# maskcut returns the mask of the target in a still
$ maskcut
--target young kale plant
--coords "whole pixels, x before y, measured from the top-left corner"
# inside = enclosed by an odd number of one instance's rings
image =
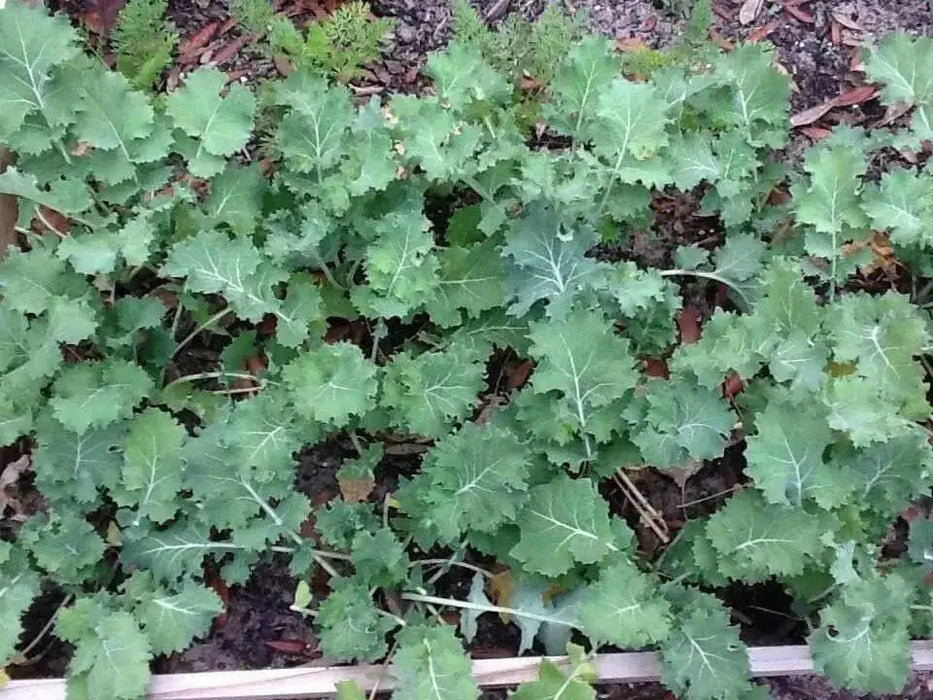
[[[571,677],[549,663],[513,697],[595,697],[589,654],[602,648],[659,650],[664,684],[686,700],[760,697],[737,626],[716,592],[729,584],[774,581],[798,601],[817,668],[839,686],[896,693],[908,678],[910,637],[931,634],[930,521],[915,519],[906,556],[892,559],[880,549],[886,530],[912,500],[930,492],[933,457],[924,423],[930,416],[922,357],[929,347],[926,287],[915,294],[851,292],[853,275],[872,263],[871,240],[885,235],[917,280],[929,279],[930,174],[906,168],[869,182],[867,159],[882,146],[915,147],[930,134],[933,40],[895,36],[865,53],[868,77],[885,85],[881,100],[914,107],[911,127],[879,135],[843,128],[808,154],[803,172],[792,174],[791,203],[774,206],[769,196],[787,177],[771,156],[788,141],[788,83],[765,45],[741,45],[707,63],[664,66],[643,83],[626,80],[611,42],[590,36],[572,45],[549,83],[541,117],[567,147],[534,150],[519,125],[513,76],[495,71],[477,50],[456,42],[429,60],[435,93],[358,103],[347,89],[302,66],[270,89],[283,114],[272,135],[275,162],[263,167],[233,158],[251,145],[257,99],[215,68],[199,68],[158,103],[85,55],[68,20],[13,2],[0,12],[0,136],[19,158],[0,178],[0,192],[18,196],[21,245],[0,262],[0,443],[27,453],[46,507],[0,544],[0,662],[16,664],[30,655],[20,621],[42,592],[62,602],[53,631],[75,649],[68,671],[69,697],[130,700],[147,694],[150,660],[207,635],[223,604],[208,583],[208,570],[235,586],[270,556],[284,559],[302,584],[294,609],[310,618],[328,659],[393,662],[398,700],[478,698],[465,649],[484,614],[505,613],[521,632],[520,648],[571,654]],[[675,471],[715,462],[731,444],[744,457],[747,482],[712,516],[690,521],[658,561],[637,552],[632,528],[612,511],[598,487],[624,467]],[[701,192],[703,210],[721,221],[725,239],[715,250],[685,244],[666,268],[604,262],[587,254],[601,239],[622,239],[653,221],[652,196],[663,189]],[[359,452],[340,467],[341,479],[358,483],[381,471],[386,443],[405,439],[428,446],[417,471],[382,503],[350,490],[318,508],[296,487],[297,451],[339,437]],[[678,345],[675,321],[687,283],[727,293],[695,344]],[[535,363],[526,385],[490,398],[486,364],[505,350]],[[462,600],[442,595],[439,582],[454,569],[470,571],[473,586]],[[217,361],[192,371],[188,352],[195,343],[225,348]],[[487,561],[506,566],[515,585],[506,597],[490,584]],[[450,221],[428,219],[428,202],[450,201]],[[353,322],[359,335],[329,332],[337,318]],[[738,376],[745,391],[726,399],[722,383]],[[459,629],[440,621],[443,609],[460,610]],[[661,359],[670,371],[662,378],[644,368]]]

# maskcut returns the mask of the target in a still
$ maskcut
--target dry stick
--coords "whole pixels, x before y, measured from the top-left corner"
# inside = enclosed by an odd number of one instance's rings
[[[198,334],[219,321],[232,312],[231,307],[226,307],[213,315],[203,323],[196,328],[178,344],[173,353],[173,358],[185,347],[196,338]]]
[[[663,518],[625,473],[621,468],[613,476],[614,481],[638,512],[643,522],[650,527],[662,542],[666,544],[670,542],[670,538],[665,522]]]
[[[20,652],[20,656],[27,659],[30,652],[36,647],[52,628],[60,613],[73,600],[74,596],[69,593],[55,610],[45,625],[31,642]]]

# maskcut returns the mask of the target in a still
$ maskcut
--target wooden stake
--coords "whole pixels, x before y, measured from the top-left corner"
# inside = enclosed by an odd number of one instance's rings
[[[155,700],[278,700],[328,697],[336,693],[336,682],[353,679],[365,690],[371,689],[378,680],[380,690],[390,690],[395,684],[390,672],[380,679],[384,668],[379,665],[361,666],[306,667],[272,670],[193,673],[154,676],[149,698]],[[601,683],[657,681],[660,676],[658,657],[653,651],[596,655],[595,661]],[[815,673],[807,646],[752,647],[749,651],[753,677],[764,677],[798,675]],[[521,657],[473,661],[473,676],[482,687],[512,686],[536,678],[541,657]],[[0,700],[65,700],[65,683],[64,679],[13,680],[0,690]],[[933,640],[911,642],[913,671],[933,671]],[[566,657],[549,657],[560,666],[567,665]]]

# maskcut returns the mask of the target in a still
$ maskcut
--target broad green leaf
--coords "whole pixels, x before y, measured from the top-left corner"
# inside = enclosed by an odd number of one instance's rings
[[[0,666],[4,666],[13,658],[19,637],[23,630],[21,618],[41,591],[39,576],[29,568],[23,557],[7,542],[1,542],[0,547],[0,576],[3,582],[0,586],[0,647]],[[0,12],[0,20],[4,16]]]
[[[651,83],[636,83],[617,77],[597,95],[596,120],[591,135],[596,153],[607,159],[614,174],[619,174],[626,163],[626,157],[630,155],[629,167],[637,173],[639,161],[658,151],[667,141],[666,126],[670,119],[667,113],[667,104]],[[631,182],[641,178],[628,176],[621,179],[626,182]]]
[[[48,309],[53,299],[64,294],[67,289],[64,285],[67,274],[65,264],[44,248],[25,252],[14,248],[0,264],[0,288],[3,292],[5,305],[13,310],[31,314],[40,314]]]
[[[289,478],[294,465],[293,455],[301,448],[301,439],[293,428],[290,412],[281,398],[270,392],[262,392],[259,396],[236,404],[222,438],[223,443],[232,449],[231,456],[241,470],[249,470],[257,481],[266,482],[274,478]]]
[[[505,78],[494,70],[484,59],[481,53],[474,47],[455,41],[448,46],[446,51],[432,54],[428,60],[426,72],[434,81],[438,95],[455,109],[463,109],[469,106],[472,101],[503,102],[511,97],[511,87]]]
[[[532,457],[514,435],[500,428],[478,426],[474,423],[467,423],[457,432],[438,441],[426,458],[421,472],[410,484],[415,494],[425,501],[426,511],[420,518],[423,523],[436,527],[446,542],[456,542],[462,533],[475,530],[494,533],[500,525],[514,520],[523,503]],[[403,505],[407,497],[406,487],[402,487],[398,496]]]
[[[871,47],[864,52],[865,68],[866,74],[870,80],[884,85],[881,98],[885,104],[890,105],[900,102],[905,102],[912,105],[921,105],[933,102],[933,40],[927,37],[913,37],[903,33],[894,33],[886,35],[880,45]]]
[[[119,451],[125,440],[125,426],[119,423],[107,427],[78,434],[66,429],[46,412],[37,419],[36,434],[38,449],[34,452],[33,463],[37,484],[44,495],[54,502],[97,503],[101,489],[113,490],[119,484],[122,462]]]
[[[229,165],[225,171],[212,180],[210,194],[204,205],[207,218],[211,223],[220,222],[226,223],[237,236],[247,236],[252,234],[256,221],[260,217],[264,184],[258,163],[245,168]]]
[[[549,86],[553,99],[544,105],[544,113],[552,127],[560,133],[570,136],[576,141],[586,140],[596,116],[596,108],[599,95],[620,72],[619,61],[613,57],[611,44],[603,38],[587,37],[572,48],[559,68]]]
[[[105,617],[84,637],[77,641],[74,654],[69,665],[69,674],[86,684],[88,696],[92,698],[113,698],[123,700],[134,700],[147,694],[150,678],[149,663],[152,653],[147,637],[141,631],[133,616],[125,612],[111,612]]]
[[[483,357],[470,346],[458,345],[441,352],[431,352],[412,357],[406,353],[400,353],[386,369],[381,404],[392,409],[392,424],[407,432],[439,437],[449,432],[452,420],[462,419],[477,405],[479,394],[485,386]]]
[[[22,3],[10,1],[0,12],[0,136],[4,139],[19,129],[27,115],[45,110],[49,94],[52,68],[78,54],[78,35],[65,15],[50,16],[44,7],[31,8]]]
[[[229,156],[245,146],[252,132],[256,101],[251,92],[238,82],[230,84],[226,95],[222,97],[221,92],[228,84],[227,75],[215,68],[200,68],[187,76],[184,86],[171,92],[166,99],[166,112],[173,120],[176,127],[180,129],[188,136],[197,139],[195,150],[187,155],[193,174],[211,175],[210,168],[205,171],[200,166],[204,156]]]
[[[131,142],[151,136],[154,112],[143,93],[133,91],[125,78],[118,72],[102,70],[85,76],[80,88],[82,97],[74,126],[76,138],[100,150],[119,150],[128,163],[134,161],[133,155],[136,149]]]
[[[231,543],[212,539],[210,533],[205,529],[182,522],[164,529],[148,531],[142,527],[124,530],[122,561],[125,569],[130,570],[134,565],[143,570],[151,571],[156,579],[167,583],[174,582],[183,576],[202,576],[204,557],[210,554],[216,554],[218,559],[229,553],[234,552],[242,548]]]
[[[282,377],[291,394],[297,412],[304,417],[323,423],[331,423],[337,427],[343,426],[354,416],[361,416],[374,406],[374,399],[377,387],[376,376],[376,366],[366,360],[358,347],[347,343],[336,343],[313,350],[301,355],[283,368]]]
[[[473,700],[481,695],[479,689],[472,676],[470,660],[456,636],[453,627],[448,625],[430,626],[422,624],[407,626],[397,635],[399,647],[394,656],[398,677],[397,684],[392,696],[393,700]]]
[[[773,66],[775,59],[773,46],[750,43],[739,46],[733,51],[719,54],[714,62],[716,78],[732,88],[733,92],[721,116],[749,133],[752,145],[782,146],[787,140],[786,124],[788,116],[790,85],[788,77]]]
[[[645,426],[633,431],[633,441],[639,448],[646,462],[660,469],[682,467],[690,460],[710,460],[721,456],[735,424],[735,416],[726,401],[714,391],[696,385],[690,380],[675,380],[655,380],[649,384],[646,399]]]
[[[725,700],[739,696],[749,688],[750,666],[748,651],[739,638],[738,629],[728,624],[728,615],[725,610],[710,610],[703,607],[693,610],[684,610],[679,624],[661,646],[661,672],[662,682],[684,700]]]
[[[824,451],[835,440],[824,412],[813,406],[772,402],[755,418],[758,434],[748,438],[746,453],[747,464],[746,471],[770,503],[801,506],[806,499],[813,499],[823,508],[832,508],[846,502],[851,486],[851,474],[839,464],[824,460]]]
[[[509,554],[523,563],[527,570],[550,576],[558,576],[567,572],[577,563],[590,564],[597,563],[610,553],[619,552],[622,546],[613,528],[608,512],[608,505],[597,491],[593,483],[587,479],[572,480],[563,474],[551,481],[531,489],[529,502],[520,514],[516,522],[521,532],[521,539]]]
[[[181,451],[186,435],[185,430],[167,413],[158,409],[150,408],[137,415],[130,425],[124,452],[124,464],[122,472],[121,489],[116,498],[123,506],[136,506],[135,517],[137,522],[144,518],[157,522],[163,522],[172,518],[180,505],[176,494],[181,490],[183,466]]]
[[[670,632],[671,622],[671,606],[662,596],[654,579],[639,571],[633,561],[620,561],[601,570],[599,581],[587,589],[580,607],[580,620],[583,631],[597,643],[610,643],[624,649],[643,647],[664,640]]]
[[[842,461],[849,467],[854,491],[859,497],[859,503],[866,507],[894,516],[899,513],[910,501],[926,492],[933,477],[933,451],[925,434],[915,430],[907,434],[890,438],[883,442],[875,442],[853,452],[841,448],[833,453],[834,458]]]
[[[395,96],[391,103],[391,111],[396,119],[401,133],[400,148],[405,158],[403,162],[413,169],[420,168],[429,180],[443,182],[455,181],[465,176],[469,177],[474,174],[479,163],[476,152],[484,133],[478,126],[463,123],[437,99],[420,99],[410,96]]]
[[[615,335],[610,322],[600,313],[594,311],[574,310],[562,322],[532,322],[529,336],[532,342],[531,355],[539,364],[532,378],[532,391],[537,394],[559,391],[563,399],[550,407],[553,412],[562,412],[575,422],[585,444],[587,455],[592,453],[589,435],[596,435],[598,440],[607,431],[597,423],[595,411],[622,397],[635,386],[638,377],[627,341]]]
[[[213,618],[224,610],[224,604],[213,590],[188,580],[173,592],[154,583],[148,573],[136,572],[124,586],[125,593],[136,600],[134,615],[147,635],[153,654],[167,654],[183,651],[197,637],[206,635],[210,630]]]
[[[395,316],[406,318],[418,307],[437,285],[437,259],[433,253],[434,241],[429,229],[430,223],[419,210],[401,212],[393,212],[384,217],[374,226],[375,240],[367,247],[365,256],[368,285],[355,287],[353,291],[353,301],[362,313],[388,318]]]
[[[356,532],[351,545],[351,555],[353,559],[356,578],[372,587],[387,588],[401,584],[408,579],[409,561],[403,545],[389,528],[383,527],[373,533],[366,531]]]
[[[325,80],[310,71],[300,70],[289,75],[287,79],[275,85],[275,102],[291,109],[280,123],[276,135],[276,144],[283,154],[289,167],[298,172],[316,172],[319,183],[324,172],[339,162],[346,148],[346,134],[353,117],[349,91],[341,86],[329,86]]]
[[[570,664],[569,673],[565,672],[549,659],[543,659],[538,670],[538,680],[522,683],[514,693],[509,696],[512,700],[596,700],[596,690],[590,685],[598,680],[598,671],[588,657],[582,647],[570,643],[567,648]]]
[[[868,186],[862,200],[863,209],[876,229],[890,231],[891,241],[897,245],[925,248],[933,245],[933,180],[929,174],[918,175],[905,168],[884,173],[879,183]]]
[[[812,632],[808,640],[816,668],[831,679],[836,685],[877,693],[899,693],[907,681],[910,665],[910,653],[908,632],[910,587],[899,575],[893,573],[883,577],[876,574],[867,579],[861,579],[841,587],[833,602],[820,612],[821,626]]]
[[[322,650],[330,658],[342,660],[375,661],[383,657],[389,648],[384,636],[397,625],[390,619],[378,612],[367,586],[363,583],[347,579],[337,579],[331,582],[332,593],[321,603],[316,620]]]
[[[834,243],[830,243],[819,237],[808,237],[808,251],[814,254],[829,258],[831,254],[825,250],[828,244],[834,249],[846,239],[836,237],[843,232],[846,226],[857,229],[864,227],[866,223],[865,217],[859,205],[859,195],[862,187],[861,178],[868,168],[864,155],[856,148],[844,145],[816,148],[807,155],[805,167],[810,176],[808,184],[799,184],[793,188],[794,209],[799,221],[812,225],[820,234],[832,234]],[[833,249],[832,256],[838,253]]]
[[[757,492],[745,491],[730,498],[726,505],[710,517],[706,530],[707,537],[718,554],[718,559],[722,573],[734,580],[763,581],[772,576],[793,576],[801,574],[806,566],[823,551],[824,546],[821,539],[825,532],[826,521],[798,509],[767,503]]]
[[[444,249],[439,254],[438,283],[426,300],[425,309],[440,325],[447,327],[459,325],[462,319],[461,309],[471,318],[478,318],[483,312],[500,306],[506,294],[503,263],[494,238],[483,242],[468,247],[454,246]]]
[[[42,514],[35,515],[22,526],[17,539],[33,556],[38,567],[53,575],[62,583],[79,584],[91,575],[94,567],[101,563],[105,547],[104,542],[81,514],[62,509],[60,513],[49,516]]]
[[[509,290],[516,300],[509,308],[509,314],[523,317],[535,303],[541,300],[548,300],[547,315],[559,320],[567,314],[577,294],[595,282],[596,262],[584,255],[596,241],[595,232],[585,227],[572,227],[566,224],[552,207],[541,202],[536,202],[527,207],[524,217],[513,221],[506,244],[501,251],[510,260],[509,275]]]
[[[54,384],[49,402],[54,416],[66,428],[80,435],[84,434],[89,428],[104,428],[119,419],[129,417],[137,403],[152,390],[152,379],[136,364],[120,360],[104,360],[73,365],[64,370]]]

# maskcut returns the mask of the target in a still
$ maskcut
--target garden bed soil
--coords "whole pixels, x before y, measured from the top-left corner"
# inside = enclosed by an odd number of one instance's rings
[[[724,45],[740,39],[766,39],[776,44],[778,59],[793,81],[792,112],[798,116],[862,84],[857,44],[895,30],[933,36],[933,11],[928,0],[763,1],[759,15],[744,25],[740,20],[741,1],[718,0],[715,4],[713,36]],[[284,563],[272,561],[259,567],[246,585],[229,590],[216,586],[228,604],[211,637],[184,652],[156,662],[158,673],[267,668],[324,663],[309,621],[289,609],[296,583]],[[452,35],[449,0],[373,0],[373,12],[397,19],[393,46],[363,81],[370,91],[416,90],[425,83],[418,74],[430,52],[443,46]],[[673,533],[688,520],[714,511],[743,480],[740,451],[730,449],[725,456],[684,480],[647,470],[628,474]],[[276,66],[228,18],[226,4],[201,0],[169,0],[170,14],[184,41],[213,24],[218,28],[196,59],[199,64],[224,57],[222,68],[252,81],[276,73]],[[566,3],[569,9],[585,11],[590,27],[623,43],[637,40],[652,47],[663,47],[678,39],[683,19],[666,7],[678,3],[643,0],[580,0]],[[675,246],[693,242],[709,244],[719,236],[697,212],[696,201],[690,199],[655,202],[662,215],[654,231],[633,237],[627,248],[599,250],[600,257],[633,259],[649,265],[666,265]],[[725,592],[749,645],[802,643],[806,626],[791,613],[788,598],[777,589],[761,586]],[[318,506],[340,493],[335,472],[352,447],[332,441],[299,454],[298,487]],[[868,124],[882,117],[884,112],[870,99],[832,110],[802,126],[786,156],[792,160],[829,126],[841,122]],[[518,630],[489,615],[482,616],[472,654],[478,657],[512,656],[517,648]],[[842,700],[858,696],[835,690],[823,678],[793,677],[766,681],[778,700],[813,698]],[[630,500],[610,480],[603,490],[613,508],[637,531],[640,549],[652,554],[662,544],[657,535],[642,523]],[[14,669],[18,677],[62,676],[71,651],[62,642],[50,641],[36,665]],[[393,490],[401,474],[410,474],[418,458],[389,456],[380,464],[372,500],[378,501]],[[544,9],[544,0],[481,0],[475,3],[483,15],[499,19],[510,10],[532,19]],[[602,687],[600,697],[615,700],[671,699],[670,693],[656,683]],[[685,327],[710,314],[709,289],[686,286]],[[301,22],[319,16],[329,0],[283,0],[278,8]],[[933,698],[933,675],[917,674],[899,698]],[[466,597],[470,579],[456,569],[445,577],[446,595]],[[79,20],[95,8],[94,0],[65,0],[59,5]],[[48,599],[49,611],[33,611],[26,625],[36,632],[60,600]],[[215,349],[193,347],[187,357],[216,356]],[[194,66],[177,66],[169,72],[168,82],[177,81],[181,71]],[[505,691],[488,691],[484,698],[505,698]],[[892,540],[904,535],[893,527]],[[28,478],[17,487],[29,489]]]

